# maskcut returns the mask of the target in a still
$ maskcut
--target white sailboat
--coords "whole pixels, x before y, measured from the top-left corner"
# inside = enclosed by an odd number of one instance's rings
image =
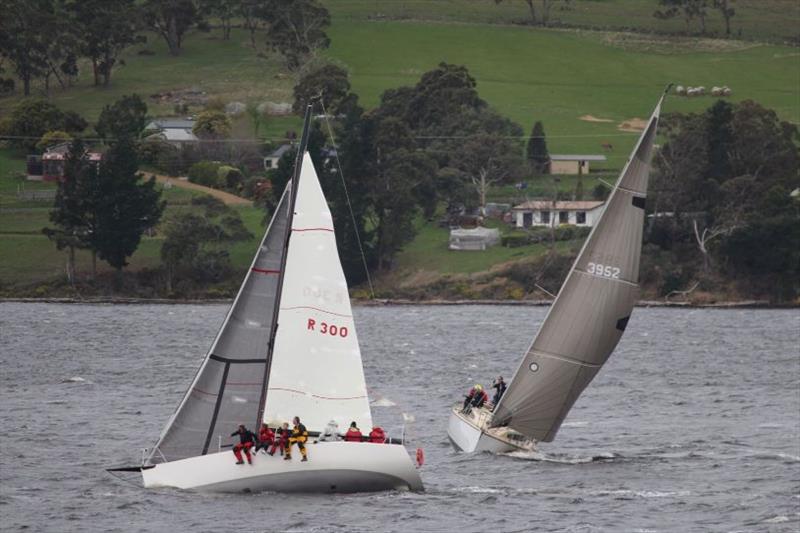
[[[663,95],[655,108],[628,161],[609,196],[602,214],[590,233],[530,347],[524,356],[505,393],[492,411],[485,407],[464,413],[460,404],[453,407],[448,424],[448,437],[457,449],[468,452],[485,451],[497,453],[533,449],[537,442],[551,442],[572,406],[612,353],[626,328],[638,294],[639,263],[648,179]]]
[[[356,442],[315,442],[312,436],[307,443],[308,462],[258,454],[251,464],[236,464],[230,448],[236,438],[229,436],[241,423],[257,430],[263,420],[274,428],[298,415],[311,434],[321,432],[331,419],[344,429],[354,420],[361,428],[372,428],[372,419],[348,289],[339,258],[331,215],[311,159],[306,150],[310,118],[308,107],[293,180],[288,184],[248,272],[222,326],[186,394],[142,466],[119,470],[141,470],[145,488],[168,487],[214,491],[355,492],[399,489],[424,490],[420,477],[403,444]]]

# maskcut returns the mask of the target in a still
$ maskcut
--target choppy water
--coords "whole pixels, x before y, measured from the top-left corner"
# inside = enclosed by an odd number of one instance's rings
[[[713,310],[637,309],[616,353],[572,410],[557,439],[532,456],[460,455],[450,449],[445,432],[449,406],[471,383],[501,374],[510,377],[546,309],[499,306],[355,308],[371,397],[396,407],[374,407],[375,420],[386,428],[400,425],[402,411],[417,418],[408,431],[427,456],[422,475],[428,491],[423,494],[393,493],[353,495],[208,495],[172,490],[146,491],[106,475],[104,467],[138,462],[141,448],[151,446],[185,390],[227,307],[219,305],[72,305],[0,303],[0,530],[66,531],[532,531],[799,531],[800,519],[800,313],[792,310]]]

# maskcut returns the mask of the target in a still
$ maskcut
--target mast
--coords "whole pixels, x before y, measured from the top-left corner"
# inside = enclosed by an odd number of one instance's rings
[[[257,419],[254,427],[260,427],[265,408],[269,378],[273,355],[276,335],[279,324],[278,319],[282,292],[284,283],[289,243],[292,231],[292,226],[298,189],[298,185],[302,167],[303,157],[307,147],[309,134],[312,105],[308,104],[306,109],[300,143],[295,164],[294,174],[291,183],[291,196],[288,208],[288,217],[283,244],[283,249],[275,301],[273,311],[270,335],[266,357],[266,365],[262,387]]]

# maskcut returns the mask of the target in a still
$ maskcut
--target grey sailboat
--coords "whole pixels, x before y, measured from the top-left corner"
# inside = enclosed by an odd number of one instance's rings
[[[505,393],[492,411],[485,407],[464,413],[459,404],[453,408],[448,425],[448,436],[458,450],[503,452],[518,449],[532,449],[536,442],[553,440],[572,406],[612,353],[626,328],[638,295],[639,264],[648,180],[663,95],[656,106],[628,161],[609,196],[602,214],[585,242],[536,336],[524,356]]]

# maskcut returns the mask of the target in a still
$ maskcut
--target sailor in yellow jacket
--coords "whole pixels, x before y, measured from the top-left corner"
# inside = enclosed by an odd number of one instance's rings
[[[285,451],[284,460],[291,460],[291,451],[293,443],[297,443],[298,447],[300,450],[302,457],[301,461],[307,461],[307,452],[305,446],[305,444],[308,438],[308,433],[306,428],[300,421],[299,417],[295,416],[293,420],[293,427],[288,446]]]

